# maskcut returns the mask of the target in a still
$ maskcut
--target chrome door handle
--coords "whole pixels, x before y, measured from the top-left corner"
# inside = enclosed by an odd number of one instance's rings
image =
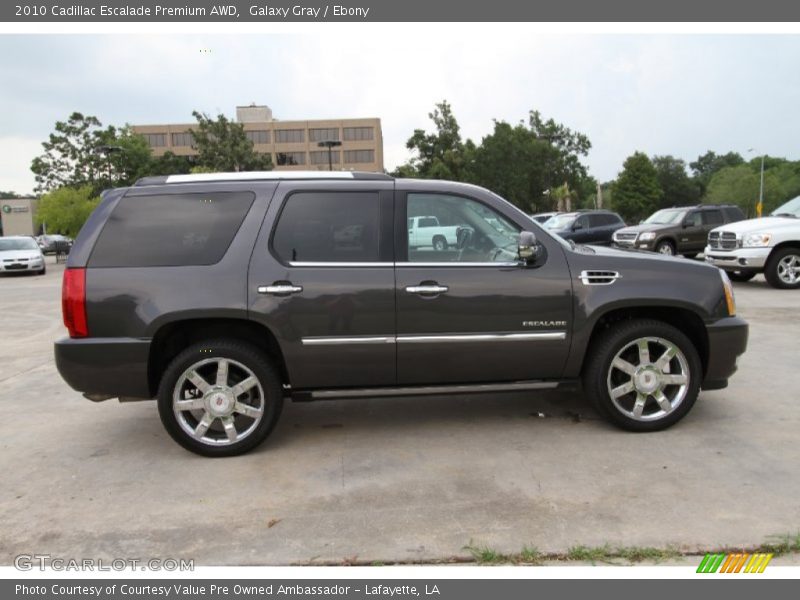
[[[427,295],[434,295],[438,294],[445,293],[449,290],[448,286],[435,284],[431,285],[425,285],[409,286],[405,288],[406,292],[414,294]]]
[[[283,284],[285,283],[277,284],[278,283],[266,286],[259,286],[257,290],[259,294],[263,294],[279,296],[287,296],[293,294],[303,292],[303,286],[296,286],[290,283]]]

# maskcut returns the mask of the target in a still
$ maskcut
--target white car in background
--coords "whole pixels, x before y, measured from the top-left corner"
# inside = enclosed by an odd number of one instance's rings
[[[748,281],[758,273],[763,273],[769,284],[775,288],[790,289],[800,288],[800,195],[779,207],[768,217],[752,219],[727,224],[714,229],[709,232],[707,245],[704,252],[706,261],[726,271],[733,281]]]
[[[46,267],[42,251],[34,238],[25,236],[0,237],[0,273],[27,272],[34,272],[41,275],[45,274]]]

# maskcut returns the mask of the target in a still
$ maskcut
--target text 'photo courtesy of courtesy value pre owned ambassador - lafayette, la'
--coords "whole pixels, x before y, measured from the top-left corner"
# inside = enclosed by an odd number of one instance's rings
[[[206,456],[227,456],[249,451],[265,439],[278,421],[284,399],[303,400],[547,389],[578,383],[600,413],[619,426],[632,431],[654,431],[673,425],[688,413],[701,390],[724,389],[747,345],[748,324],[736,316],[732,287],[724,271],[704,263],[644,251],[577,245],[551,234],[511,204],[482,187],[443,181],[397,179],[379,173],[316,172],[202,174],[144,178],[131,187],[108,190],[74,242],[64,274],[62,304],[69,337],[55,343],[56,366],[67,383],[93,401],[155,399],[167,432],[183,447]]]

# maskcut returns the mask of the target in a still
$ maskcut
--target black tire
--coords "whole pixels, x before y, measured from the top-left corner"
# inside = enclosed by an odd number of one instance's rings
[[[756,276],[756,272],[750,271],[725,271],[731,281],[738,282],[746,282],[752,280]]]
[[[780,273],[781,263],[788,257],[796,257],[795,261],[800,261],[800,248],[790,247],[775,250],[770,256],[765,267],[764,274],[767,281],[772,287],[780,289],[795,289],[800,288],[800,277],[793,283],[782,279]]]
[[[448,244],[445,238],[441,236],[435,236],[432,241],[433,249],[436,251],[446,251],[448,248]]]
[[[682,256],[688,259],[694,259],[697,257],[698,253],[696,252],[692,252],[688,253],[683,253]]]
[[[583,374],[583,390],[599,413],[621,428],[631,431],[641,432],[662,430],[676,423],[688,413],[697,399],[703,374],[701,361],[698,352],[687,336],[674,327],[660,321],[644,319],[619,322],[601,334],[591,345]],[[653,396],[646,396],[645,408],[649,413],[644,413],[643,417],[650,420],[638,420],[617,406],[611,396],[610,389],[614,383],[613,378],[624,374],[611,366],[617,354],[635,341],[643,338],[654,338],[647,346],[655,350],[660,346],[659,341],[673,344],[679,349],[684,360],[682,364],[677,356],[669,360],[671,374],[679,375],[682,368],[686,367],[686,383],[682,398],[670,412],[658,417],[658,404]],[[634,389],[628,394],[619,397],[619,404],[631,403],[632,414],[638,391]],[[665,396],[673,395],[671,402],[675,400],[681,391],[681,386],[673,385],[665,389]],[[651,361],[655,355],[651,352]]]
[[[674,256],[676,253],[676,249],[674,243],[669,240],[662,240],[657,243],[655,248],[655,252],[666,255],[670,255]]]
[[[282,410],[283,394],[281,378],[277,369],[265,354],[250,344],[234,340],[220,339],[195,344],[182,351],[168,366],[161,379],[158,395],[158,408],[162,423],[171,437],[184,448],[200,455],[211,457],[235,456],[250,451],[264,441],[276,424]],[[186,371],[194,365],[215,359],[227,359],[236,362],[250,370],[260,386],[257,396],[263,391],[260,407],[263,413],[256,425],[243,439],[233,442],[222,442],[226,445],[215,445],[198,440],[184,430],[173,408],[173,395],[176,386]],[[207,431],[220,436],[224,434],[220,417],[216,417]],[[257,419],[236,413],[241,422],[255,424]],[[186,420],[195,419],[195,413],[187,412]],[[198,413],[207,414],[207,409],[199,409]],[[231,362],[233,371],[240,370]],[[238,402],[243,394],[235,397]],[[227,381],[234,376],[229,373]],[[216,365],[209,363],[209,368]]]
[[[45,275],[46,273],[46,266],[43,266],[43,268],[35,274],[40,275]]]

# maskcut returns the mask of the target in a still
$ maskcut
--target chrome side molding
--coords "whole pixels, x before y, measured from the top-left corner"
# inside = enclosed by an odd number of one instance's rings
[[[620,272],[603,270],[583,270],[580,274],[579,278],[584,285],[610,285],[622,277],[619,273]]]
[[[566,339],[566,331],[546,331],[531,333],[496,333],[474,334],[422,335],[374,336],[313,336],[301,338],[301,344],[306,345],[334,345],[367,344],[416,343],[443,343],[522,341],[537,341],[560,340]]]
[[[433,386],[410,386],[383,388],[319,390],[302,393],[302,396],[310,396],[310,400],[349,398],[407,396],[470,393],[508,392],[533,390],[553,389],[559,386],[559,381],[521,381],[508,383],[486,384],[443,385]]]

